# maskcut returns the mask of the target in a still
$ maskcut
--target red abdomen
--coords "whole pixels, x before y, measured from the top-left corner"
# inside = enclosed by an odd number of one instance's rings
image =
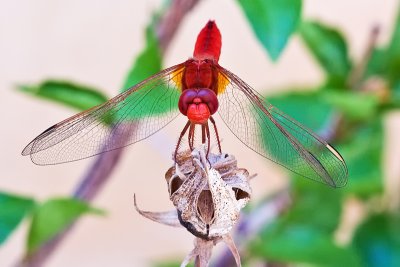
[[[203,29],[202,29],[197,38],[193,55],[194,59],[202,60],[203,59],[210,59],[218,62],[221,50],[221,36],[220,32],[215,23],[215,22],[210,20]]]

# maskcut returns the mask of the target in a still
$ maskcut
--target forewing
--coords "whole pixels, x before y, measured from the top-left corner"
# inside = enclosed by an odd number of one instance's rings
[[[296,173],[313,180],[321,182],[333,187],[341,187],[345,185],[347,181],[347,167],[341,155],[331,146],[311,131],[273,106],[263,99],[258,93],[242,80],[234,74],[223,68],[218,66],[219,71],[227,81],[225,81],[226,85],[218,96],[219,104],[219,113],[222,119],[231,131],[247,146],[259,154],[275,162]]]
[[[78,160],[126,146],[144,139],[153,134],[165,126],[179,114],[177,107],[180,93],[179,85],[174,80],[183,71],[183,64],[179,64],[158,73],[102,104],[80,113],[52,126],[37,137],[26,146],[22,153],[24,155],[30,155],[33,162],[40,165],[56,164]]]

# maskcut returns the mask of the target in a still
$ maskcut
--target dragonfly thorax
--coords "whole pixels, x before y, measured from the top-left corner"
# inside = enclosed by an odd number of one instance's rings
[[[216,92],[215,87],[216,89],[217,78],[218,73],[214,70],[213,65],[213,61],[208,59],[202,60],[192,59],[187,61],[182,78],[182,90],[193,88],[208,88]]]
[[[216,94],[211,90],[207,88],[203,88],[199,89],[187,89],[183,91],[179,99],[178,105],[180,111],[183,115],[187,116],[189,120],[193,123],[198,124],[203,124],[207,122],[210,116],[216,112],[218,108],[218,100]]]

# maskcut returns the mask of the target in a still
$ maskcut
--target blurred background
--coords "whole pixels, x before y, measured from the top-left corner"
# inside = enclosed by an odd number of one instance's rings
[[[377,24],[380,30],[374,47],[388,47],[394,32],[400,35],[395,23],[400,3],[395,0],[380,1],[376,0],[330,1],[302,0],[302,21],[318,21],[327,28],[338,30],[345,43],[351,67],[345,71],[346,82],[329,80],[329,67],[323,66],[324,60],[336,64],[328,58],[318,57],[316,50],[325,47],[323,42],[313,45],[311,40],[317,40],[319,27],[309,31],[305,28],[293,33],[278,58],[273,61],[268,51],[253,31],[254,23],[248,20],[241,1],[223,0],[217,1],[205,0],[199,2],[183,19],[164,56],[163,66],[167,67],[182,62],[191,56],[197,34],[209,19],[215,19],[222,34],[223,42],[220,64],[236,74],[266,97],[271,96],[273,103],[304,124],[320,133],[322,122],[304,119],[300,114],[312,105],[325,104],[343,114],[340,123],[348,127],[333,138],[343,156],[355,160],[349,163],[349,183],[346,189],[330,189],[301,178],[290,179],[291,174],[245,147],[221,122],[219,128],[225,150],[237,157],[239,166],[259,175],[252,182],[253,191],[252,208],[262,204],[277,192],[288,190],[293,193],[293,204],[299,195],[313,196],[313,189],[317,196],[307,198],[307,209],[295,211],[304,218],[290,218],[290,211],[295,206],[289,206],[285,214],[273,223],[279,230],[272,227],[260,230],[263,234],[246,249],[246,260],[250,267],[265,261],[322,266],[344,266],[342,261],[335,263],[335,255],[345,255],[356,266],[399,266],[400,244],[398,239],[392,240],[394,233],[400,233],[399,224],[395,224],[399,207],[400,172],[399,153],[400,116],[390,90],[395,87],[400,91],[400,83],[396,83],[396,63],[389,63],[381,50],[366,59],[378,58],[363,71],[360,84],[373,77],[372,100],[364,95],[347,94],[342,98],[341,92],[351,89],[347,82],[352,69],[361,63],[370,44],[372,30]],[[20,155],[24,146],[42,131],[55,123],[75,114],[78,110],[41,98],[36,98],[17,89],[19,85],[39,84],[48,79],[64,80],[97,88],[108,97],[116,95],[124,84],[124,80],[135,59],[146,46],[145,29],[155,12],[168,7],[168,1],[50,1],[46,0],[26,1],[2,1],[0,12],[0,105],[2,120],[0,191],[34,199],[39,203],[53,197],[70,195],[94,158],[71,163],[44,167],[34,165],[29,158]],[[172,228],[154,223],[140,216],[134,209],[132,196],[135,192],[140,207],[146,210],[158,211],[171,210],[173,206],[169,199],[164,174],[172,164],[171,156],[184,119],[178,119],[157,134],[126,149],[120,162],[107,183],[91,204],[106,211],[106,216],[83,216],[75,228],[48,260],[46,266],[153,266],[156,262],[179,261],[192,249],[193,236],[185,230]],[[308,234],[306,224],[314,222],[312,216],[323,216],[329,209],[336,209],[333,215],[336,219],[322,237],[330,236],[326,252],[330,256],[313,262],[306,258],[293,258],[298,248],[293,244],[297,239],[288,234],[286,240],[276,240],[279,232],[295,221],[302,221],[300,234]],[[24,255],[30,220],[24,220],[0,247],[0,266],[12,266]],[[316,91],[328,87],[339,92],[311,98],[307,94],[292,98],[304,89]],[[300,246],[325,248],[326,240],[318,236],[318,242],[307,237]],[[371,237],[360,234],[357,230],[368,232],[375,228],[388,229]],[[300,252],[313,258],[326,253],[320,251]],[[281,244],[293,253],[285,253],[283,248],[263,246],[267,244]],[[352,170],[358,171],[358,183],[352,184]],[[218,245],[214,257],[223,252],[225,245]],[[371,155],[366,148],[377,143]],[[358,245],[370,242],[374,245],[365,248]],[[337,206],[326,205],[332,197]],[[367,219],[380,217],[376,223]],[[319,109],[311,111],[319,116]],[[324,101],[335,97],[337,101]],[[374,175],[369,181],[367,175]]]

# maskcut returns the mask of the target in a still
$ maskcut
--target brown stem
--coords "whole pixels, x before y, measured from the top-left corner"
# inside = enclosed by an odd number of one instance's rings
[[[200,0],[173,0],[168,10],[166,10],[159,22],[156,31],[162,53],[164,53],[168,47],[180,24],[184,17]]]
[[[77,187],[73,194],[73,197],[90,202],[100,191],[111,176],[112,171],[114,170],[122,155],[123,149],[117,150],[102,154],[98,156],[92,165],[83,176],[80,183]],[[200,0],[173,0],[170,6],[163,15],[156,26],[157,37],[158,37],[161,50],[164,53],[176,32],[184,17]],[[43,266],[46,260],[57,248],[73,229],[76,222],[73,222],[68,228],[46,243],[35,252],[25,257],[16,264],[17,267],[36,267]],[[121,135],[114,135],[109,138],[121,138]]]
[[[201,266],[201,262],[199,256],[196,256],[194,262],[194,267],[202,267],[204,266]]]
[[[362,83],[362,80],[365,73],[366,68],[370,60],[378,39],[380,29],[378,25],[374,25],[370,33],[369,39],[368,40],[367,45],[360,61],[356,65],[351,72],[349,78],[348,83],[349,87],[355,90],[359,89]]]

